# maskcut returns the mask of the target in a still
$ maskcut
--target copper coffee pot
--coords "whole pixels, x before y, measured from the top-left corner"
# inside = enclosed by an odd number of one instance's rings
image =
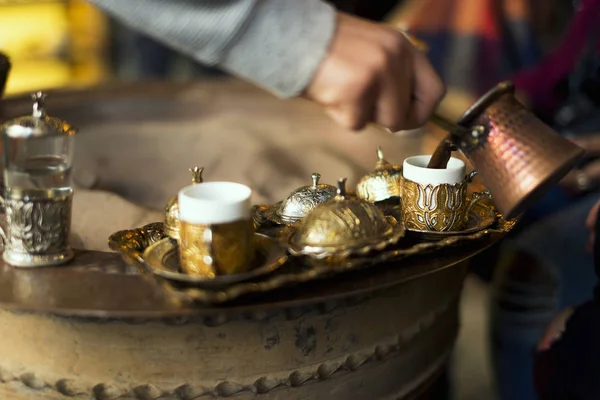
[[[439,125],[450,132],[447,139],[460,149],[478,172],[492,195],[496,207],[508,219],[517,216],[566,175],[584,154],[584,150],[559,135],[541,121],[515,98],[514,83],[504,82],[499,84],[474,103],[460,118],[457,126],[438,116],[434,116],[431,121]]]

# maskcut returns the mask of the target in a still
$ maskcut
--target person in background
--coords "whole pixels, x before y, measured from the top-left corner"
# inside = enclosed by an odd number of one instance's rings
[[[526,212],[520,232],[503,244],[494,282],[491,322],[491,344],[501,399],[522,400],[537,400],[533,384],[533,349],[553,316],[561,308],[586,301],[595,281],[593,259],[591,254],[584,251],[587,233],[583,226],[589,209],[600,198],[600,90],[600,37],[597,23],[600,19],[600,0],[581,0],[576,6],[576,11],[560,45],[534,68],[522,72],[512,77],[517,89],[526,94],[537,113],[563,135],[570,137],[588,152],[583,162],[558,185]],[[554,397],[566,400],[570,397]]]
[[[207,65],[219,68],[264,88],[282,98],[302,96],[321,105],[329,116],[343,126],[355,130],[362,129],[369,123],[375,123],[395,131],[419,127],[424,124],[444,94],[444,86],[424,54],[417,50],[403,34],[392,28],[336,11],[334,7],[321,0],[233,0],[224,2],[173,0],[167,2],[160,0],[131,1],[113,0],[89,0],[93,3],[127,25]]]
[[[596,274],[596,286],[594,292],[587,294],[590,299],[580,305],[566,307],[551,321],[537,347],[534,367],[535,385],[540,400],[595,400],[600,398],[600,342],[598,338],[600,334],[600,289],[597,278],[600,277],[600,222],[599,217],[600,201],[597,201],[589,212],[586,221],[586,225],[589,231],[588,248],[593,254]]]
[[[509,79],[514,82],[520,96],[542,120],[586,149],[588,153],[585,161],[524,214],[513,235],[501,245],[473,259],[471,263],[472,270],[486,280],[492,280],[490,343],[496,383],[502,400],[537,400],[532,378],[533,350],[555,312],[566,305],[577,304],[585,300],[594,283],[592,256],[581,246],[588,234],[582,226],[589,208],[600,196],[600,84],[599,38],[597,25],[600,20],[600,0],[535,0],[508,1],[502,0],[415,0],[401,20],[410,32],[428,43],[430,59],[450,90],[457,88],[479,97],[501,80]]]

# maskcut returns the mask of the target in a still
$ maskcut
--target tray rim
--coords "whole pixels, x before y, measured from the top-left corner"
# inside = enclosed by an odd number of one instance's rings
[[[285,265],[289,258],[286,254],[286,250],[279,245],[278,241],[266,235],[255,232],[254,235],[261,238],[257,242],[262,244],[262,248],[266,249],[265,242],[269,241],[272,245],[271,249],[267,249],[267,253],[263,264],[256,268],[247,272],[239,274],[220,276],[212,278],[201,276],[194,276],[179,272],[168,271],[166,266],[162,268],[154,264],[162,263],[162,261],[153,262],[154,256],[149,254],[153,251],[157,251],[161,246],[172,247],[159,256],[163,258],[169,253],[176,250],[178,245],[171,238],[166,237],[155,242],[146,247],[142,253],[142,257],[144,265],[150,272],[165,279],[177,282],[209,288],[220,288],[224,286],[231,285],[267,275],[276,271]],[[261,251],[258,247],[255,251]]]
[[[407,257],[417,256],[452,247],[462,243],[470,243],[478,241],[493,234],[503,236],[511,230],[516,223],[517,219],[506,221],[497,213],[497,220],[494,226],[469,235],[450,236],[438,241],[429,241],[416,243],[408,248],[395,248],[377,253],[372,256],[351,257],[334,263],[329,263],[307,257],[293,257],[289,258],[290,263],[298,262],[304,264],[298,267],[299,271],[272,275],[266,280],[254,282],[244,282],[232,285],[222,290],[207,290],[196,287],[180,289],[167,280],[148,273],[144,274],[156,281],[170,297],[178,301],[192,304],[215,305],[224,304],[254,294],[265,294],[272,291],[295,285],[299,285],[349,272],[364,270],[380,264],[400,261]],[[125,261],[135,263],[138,267],[144,262],[139,248],[159,239],[156,230],[161,223],[153,223],[138,229],[115,232],[109,240],[111,247],[120,253]],[[144,237],[148,235],[155,235],[144,240],[134,240],[135,243],[120,243],[118,239]],[[430,273],[426,271],[415,274],[415,277]],[[289,271],[294,271],[292,264]],[[395,268],[403,268],[400,264]]]

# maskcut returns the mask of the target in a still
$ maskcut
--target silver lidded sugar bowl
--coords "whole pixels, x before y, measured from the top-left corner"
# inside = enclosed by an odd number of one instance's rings
[[[402,166],[394,165],[385,160],[382,150],[378,146],[377,151],[378,160],[375,169],[361,179],[357,184],[356,193],[359,197],[370,202],[379,202],[394,198],[400,198],[402,171]]]
[[[292,192],[280,205],[275,213],[277,218],[282,222],[287,224],[297,222],[303,218],[313,209],[317,206],[332,198],[336,195],[336,188],[331,185],[318,183],[322,175],[313,172],[312,176],[312,185],[300,187]]]
[[[398,241],[405,233],[404,225],[393,217],[387,216],[375,205],[363,199],[347,195],[346,190],[346,179],[339,179],[336,196],[313,209],[301,222],[288,239],[288,249],[292,255],[304,255],[319,259],[330,258],[344,258],[354,255],[363,255],[375,250],[382,250]]]
[[[3,158],[5,191],[4,196],[4,205],[6,217],[6,225],[3,237],[4,244],[3,259],[9,264],[20,267],[40,267],[65,263],[72,259],[74,254],[69,245],[73,195],[72,180],[72,171],[74,152],[74,137],[77,130],[64,121],[47,115],[44,104],[45,96],[41,91],[32,95],[33,103],[32,115],[13,119],[2,125]]]
[[[303,186],[291,192],[285,200],[272,205],[258,207],[254,212],[253,218],[256,224],[263,225],[264,221],[283,226],[297,223],[303,219],[309,212],[319,205],[336,196],[336,187],[332,185],[324,184],[319,183],[321,176],[318,172],[311,175],[312,180],[312,184],[307,186]]]
[[[179,212],[179,205],[178,196],[176,195],[168,202],[164,209],[165,215],[163,228],[166,235],[175,240],[179,240],[180,223]],[[203,182],[203,175],[204,167],[197,167],[197,166],[190,169],[192,176],[192,184],[198,184]]]

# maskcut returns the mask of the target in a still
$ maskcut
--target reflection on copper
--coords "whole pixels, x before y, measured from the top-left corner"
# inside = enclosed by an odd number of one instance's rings
[[[561,137],[518,102],[514,96],[514,85],[508,81],[498,85],[475,103],[459,120],[459,124],[468,127],[482,125],[488,128],[488,133],[480,144],[473,148],[463,148],[463,152],[478,171],[492,194],[497,207],[508,219],[517,216],[567,174],[583,154],[584,150],[566,139]]]

